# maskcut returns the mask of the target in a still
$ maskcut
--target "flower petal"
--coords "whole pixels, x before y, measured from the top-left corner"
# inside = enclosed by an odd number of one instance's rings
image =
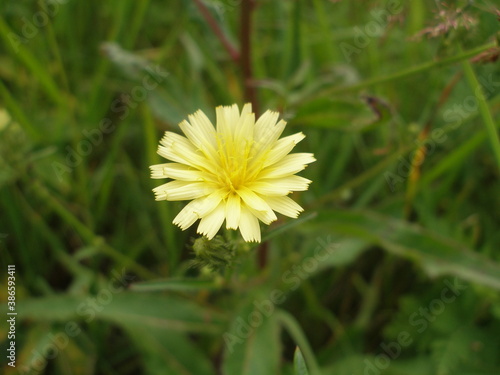
[[[313,162],[316,160],[312,153],[297,153],[293,154],[290,154],[281,159],[280,161],[264,169],[260,172],[259,177],[261,179],[266,178],[264,179],[278,178],[287,176],[292,175],[306,168],[308,164]]]
[[[268,197],[269,196],[275,197],[278,196],[286,196],[292,192],[284,186],[278,186],[273,183],[269,183],[267,179],[266,181],[260,181],[254,182],[249,185],[249,188],[256,193],[260,195]]]
[[[277,122],[279,117],[279,113],[274,111],[269,110],[262,114],[259,118],[255,124],[254,133],[254,138],[257,140],[264,139],[269,137],[269,131],[273,129]]]
[[[216,126],[218,136],[228,137],[232,138],[237,123],[240,117],[238,106],[235,104],[231,106],[218,106],[216,109]]]
[[[197,213],[200,218],[204,217],[217,207],[220,201],[224,199],[226,195],[226,193],[223,189],[219,189],[205,197],[199,198],[199,203],[195,209],[195,213]]]
[[[204,181],[208,179],[213,181],[212,175],[206,173],[187,165],[176,163],[164,163],[166,164],[161,164],[150,166],[151,172],[152,172],[151,177],[156,179],[163,178],[168,178],[180,180],[185,181]]]
[[[185,230],[191,226],[199,217],[194,211],[193,209],[197,204],[197,200],[193,200],[186,205],[176,216],[173,221],[173,224],[177,225],[183,230]]]
[[[225,210],[226,222],[226,229],[237,229],[239,223],[241,212],[241,205],[240,196],[237,194],[230,194],[227,198]]]
[[[261,242],[261,235],[260,228],[258,220],[244,205],[241,209],[241,214],[239,223],[239,227],[241,234],[243,238],[246,242]]]
[[[270,166],[279,161],[289,153],[299,142],[305,138],[304,134],[300,132],[283,138],[278,140],[266,156],[266,160],[264,161],[263,166],[264,167]]]
[[[240,196],[247,206],[259,211],[267,211],[271,210],[269,206],[265,201],[265,200],[260,197],[247,187],[243,186],[236,191],[239,196]]]
[[[216,131],[212,123],[204,113],[203,111],[199,110],[188,117],[191,124],[194,132],[196,133],[195,137],[201,141],[200,143],[206,143],[212,145],[215,149],[216,143]]]
[[[290,198],[286,196],[280,197],[266,197],[265,200],[273,210],[291,218],[297,218],[303,210],[303,208]]]
[[[255,122],[255,114],[251,113],[242,114],[240,121],[235,130],[235,142],[240,142],[243,147],[246,143],[250,143],[253,139],[253,130]]]
[[[303,177],[299,176],[291,175],[293,176],[282,177],[275,179],[264,179],[260,181],[265,182],[269,182],[274,185],[278,189],[282,188],[287,189],[291,192],[294,191],[303,191],[307,190],[309,185],[312,181]]]
[[[166,132],[160,143],[161,143],[158,149],[158,154],[167,159],[183,164],[208,171],[213,171],[216,164],[212,161],[200,153],[188,139],[178,134],[171,132]]]
[[[288,176],[275,179],[264,179],[253,182],[248,187],[256,193],[263,196],[284,196],[294,191],[304,191],[308,189],[308,185],[312,182],[311,181],[302,177],[298,176]]]
[[[264,211],[259,211],[255,210],[250,207],[248,207],[248,208],[252,214],[265,224],[268,225],[273,222],[277,220],[277,217],[273,210],[271,209]]]
[[[225,206],[224,202],[220,202],[216,208],[214,209],[207,215],[203,218],[201,220],[197,230],[197,233],[204,235],[209,239],[211,239],[215,236],[222,225],[225,217]]]
[[[171,201],[188,200],[199,198],[207,195],[211,193],[214,189],[211,185],[205,182],[196,182],[176,181],[172,181],[165,184],[159,186],[153,189],[157,200],[167,200]]]
[[[251,156],[257,158],[261,155],[268,151],[276,142],[282,133],[285,128],[286,124],[285,120],[281,120],[275,125],[270,126],[266,128],[260,129],[259,131],[255,130],[254,133],[254,139],[253,152]]]
[[[213,129],[213,135],[209,135],[206,139],[203,132],[197,127],[192,126],[185,120],[179,123],[179,127],[193,145],[205,155],[205,157],[210,158],[214,161],[218,160],[217,159],[217,152],[215,146],[215,129]],[[190,115],[190,121],[197,123]]]

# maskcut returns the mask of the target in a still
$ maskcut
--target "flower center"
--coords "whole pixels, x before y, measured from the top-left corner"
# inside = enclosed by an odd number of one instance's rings
[[[243,140],[239,142],[235,142],[231,137],[218,138],[218,153],[220,157],[220,169],[217,174],[218,182],[229,192],[236,192],[241,187],[245,185],[248,181],[248,167],[250,159],[251,141],[247,140]]]

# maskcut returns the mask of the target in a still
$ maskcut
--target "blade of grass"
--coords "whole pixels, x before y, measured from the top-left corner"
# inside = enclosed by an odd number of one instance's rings
[[[497,164],[500,170],[500,142],[497,130],[497,125],[496,125],[488,105],[488,102],[484,94],[483,88],[480,84],[469,60],[464,60],[462,64],[468,83],[472,91],[473,91],[478,102],[479,112],[483,120],[488,136]]]
[[[68,94],[71,92],[68,79],[61,55],[59,45],[53,27],[52,22],[48,22],[47,25],[48,43],[55,57],[55,60],[58,66],[58,70],[60,73],[62,83],[64,88]]]
[[[32,124],[30,120],[26,117],[23,109],[13,97],[4,84],[2,80],[0,80],[0,97],[4,100],[5,106],[10,113],[23,128],[32,140],[35,141],[39,139],[42,135],[38,128]]]
[[[316,212],[312,212],[299,218],[299,219],[294,220],[280,226],[274,229],[265,235],[262,239],[262,243],[267,241],[293,228],[316,217],[317,213]]]
[[[137,5],[133,12],[133,18],[127,31],[126,40],[123,45],[127,48],[132,48],[138,35],[145,18],[146,12],[150,3],[150,0],[140,0],[135,2]]]
[[[40,63],[40,59],[35,57],[29,50],[22,45],[17,45],[17,52],[14,48],[9,38],[15,35],[5,21],[3,17],[0,17],[0,37],[4,40],[4,44],[8,45],[12,52],[10,55],[18,59],[22,65],[26,67],[39,82],[42,88],[48,96],[51,99],[57,104],[63,107],[67,105],[67,101],[65,97],[61,92],[46,68]]]
[[[174,269],[180,260],[180,251],[177,245],[176,237],[174,231],[174,227],[172,223],[173,217],[171,210],[171,206],[168,204],[158,204],[158,209],[161,225],[163,229],[161,233],[167,248],[167,252],[169,257],[169,268]],[[156,152],[158,141],[156,134],[156,128],[150,110],[148,106],[141,106],[141,112],[144,123],[144,135],[146,155],[148,165],[160,164],[162,162],[159,156]],[[153,179],[150,186],[156,186]]]
[[[28,214],[26,215],[30,220],[34,228],[48,241],[50,250],[54,253],[55,257],[65,266],[67,270],[73,273],[74,275],[79,276],[89,275],[91,271],[81,265],[64,250],[64,246],[59,238],[54,234],[52,230],[43,219],[39,213],[35,210],[22,194],[18,193],[17,197]]]
[[[101,59],[100,62],[95,70],[96,72],[92,80],[93,86],[92,84],[93,89],[89,96],[89,108],[99,108],[99,104],[103,102],[103,95],[105,95],[102,89],[104,81],[108,78],[109,70],[111,63],[108,59]],[[123,26],[126,22],[125,21],[128,8],[133,3],[129,2],[118,2],[119,6],[114,11],[114,22],[105,41],[116,41]]]
[[[173,278],[171,279],[150,281],[131,284],[130,289],[131,291],[142,292],[174,291],[187,292],[191,292],[205,290],[218,290],[222,286],[213,281],[207,280],[183,278]]]
[[[389,168],[398,158],[413,149],[415,147],[412,145],[404,147],[400,150],[388,156],[370,169],[366,171],[354,178],[350,180],[331,192],[323,196],[314,202],[309,208],[314,208],[319,207],[325,203],[334,199],[342,195],[343,192],[348,189],[351,189],[364,183],[370,180]]]
[[[414,75],[423,73],[431,69],[445,66],[465,60],[489,49],[496,46],[496,43],[489,43],[484,45],[458,54],[454,56],[427,62],[400,71],[392,74],[381,76],[366,80],[350,86],[339,86],[326,89],[315,95],[311,95],[310,100],[314,100],[320,97],[335,95],[358,90],[378,84],[402,79]]]
[[[287,312],[281,309],[276,312],[277,319],[281,324],[288,332],[293,339],[296,344],[302,351],[307,364],[311,375],[319,375],[320,371],[313,351],[303,331],[297,322],[294,317]]]
[[[435,166],[426,173],[424,175],[421,179],[416,191],[421,189],[426,186],[445,172],[450,169],[461,165],[461,161],[477,148],[485,139],[487,134],[484,130],[475,134],[464,143],[455,149],[445,157]]]
[[[39,181],[33,182],[32,180],[33,189],[40,197],[44,201],[67,223],[73,227],[84,240],[99,247],[103,254],[108,256],[119,263],[121,266],[126,267],[135,272],[141,277],[147,279],[154,278],[156,275],[144,267],[118,251],[111,246],[101,237],[95,234],[69,210],[53,196],[50,193]]]

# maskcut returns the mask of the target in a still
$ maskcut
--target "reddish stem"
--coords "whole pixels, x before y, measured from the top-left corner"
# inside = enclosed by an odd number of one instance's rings
[[[194,1],[198,8],[200,12],[207,22],[209,26],[213,31],[229,54],[234,62],[238,62],[240,59],[240,54],[237,49],[233,46],[220,27],[208,9],[205,5],[201,0],[194,0]]]
[[[241,52],[241,58],[240,63],[244,81],[244,96],[246,101],[252,103],[253,112],[257,115],[259,114],[257,96],[255,87],[253,83],[253,74],[251,56],[252,58],[251,34],[252,36],[252,15],[256,4],[255,0],[242,0],[241,9],[241,20],[240,18],[241,26],[240,36]]]

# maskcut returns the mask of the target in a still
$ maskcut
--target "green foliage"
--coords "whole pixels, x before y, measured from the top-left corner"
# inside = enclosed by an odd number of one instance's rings
[[[0,5],[0,195],[1,312],[5,318],[8,307],[8,264],[16,266],[16,369],[2,362],[2,374],[155,374],[232,375],[251,374],[492,375],[500,373],[498,351],[500,326],[499,179],[500,175],[498,11],[493,1],[365,1],[259,1],[246,13],[251,0],[184,1],[180,0],[41,1],[5,0]],[[262,227],[263,244],[243,244],[237,232],[224,233],[208,243],[191,228],[184,232],[171,223],[185,202],[155,202],[148,166],[163,162],[155,152],[164,130],[179,132],[178,122],[200,108],[214,121],[214,106],[247,102],[255,88],[254,108],[279,110],[288,123],[285,136],[300,131],[308,137],[296,147],[297,152],[314,152],[317,161],[300,174],[314,181],[308,191],[291,195],[305,210],[296,221],[279,215],[279,222]],[[0,346],[4,355],[11,344],[5,319],[0,326]],[[248,61],[244,60],[242,37],[249,34],[252,42]],[[241,20],[251,15],[248,30]],[[249,62],[251,73],[242,68]]]

